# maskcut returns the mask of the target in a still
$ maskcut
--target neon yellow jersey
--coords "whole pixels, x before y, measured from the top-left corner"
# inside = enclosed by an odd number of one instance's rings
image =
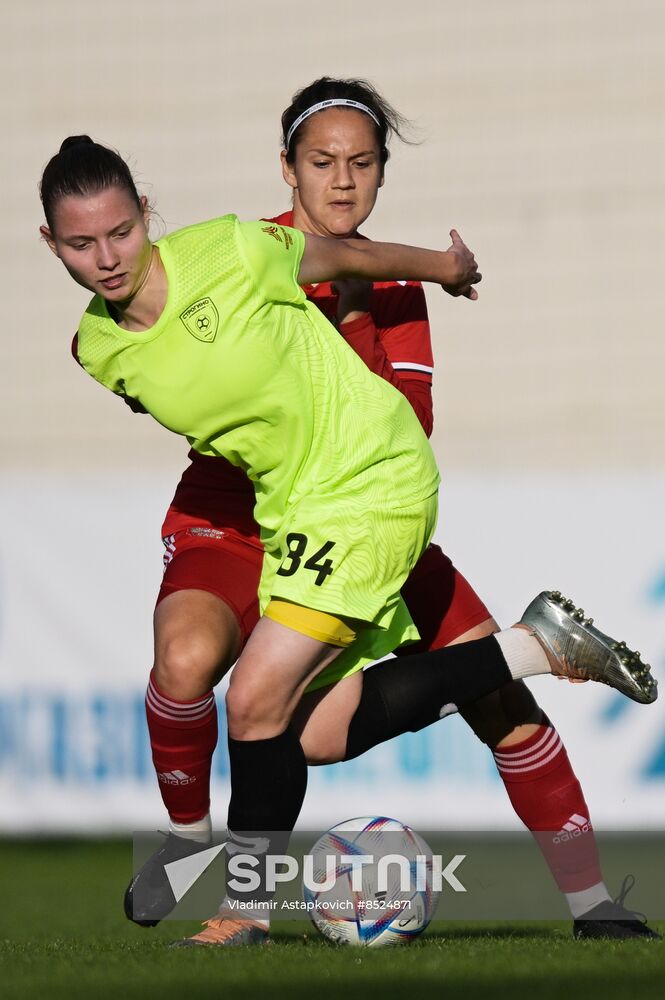
[[[240,223],[233,215],[177,231],[157,243],[170,288],[162,316],[150,330],[135,333],[120,328],[109,315],[103,298],[92,299],[79,328],[77,356],[90,375],[116,393],[136,398],[162,425],[184,436],[203,455],[221,455],[244,469],[256,487],[255,513],[266,549],[261,595],[263,607],[270,596],[278,596],[341,616],[349,616],[383,626],[387,607],[397,607],[400,586],[433,531],[432,499],[437,492],[438,475],[430,446],[408,402],[396,389],[370,371],[299,288],[297,278],[305,240],[301,232],[265,222]],[[375,565],[373,550],[394,547],[386,565]],[[419,528],[413,531],[408,511],[418,511]]]

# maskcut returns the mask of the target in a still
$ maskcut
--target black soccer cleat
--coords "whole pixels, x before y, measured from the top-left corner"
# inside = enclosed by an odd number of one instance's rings
[[[646,919],[642,914],[626,909],[623,905],[627,894],[635,883],[634,877],[630,875],[625,878],[620,892],[615,901],[606,900],[595,906],[582,918],[574,920],[573,935],[576,939],[662,939],[662,935],[647,926]]]
[[[169,833],[161,847],[152,855],[132,878],[125,892],[124,899],[124,912],[128,919],[143,927],[154,927],[173,910],[177,901],[174,895],[164,866],[208,849],[211,845],[211,841],[199,842]]]

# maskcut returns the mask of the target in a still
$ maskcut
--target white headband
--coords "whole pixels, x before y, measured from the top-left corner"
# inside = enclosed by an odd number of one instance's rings
[[[290,141],[293,134],[303,121],[313,114],[321,110],[334,106],[339,106],[350,107],[363,112],[370,116],[380,129],[381,127],[379,120],[375,113],[362,103],[350,99],[342,98],[336,98],[320,102],[312,106],[306,110],[294,121],[289,130],[286,137],[285,147],[288,151]]]

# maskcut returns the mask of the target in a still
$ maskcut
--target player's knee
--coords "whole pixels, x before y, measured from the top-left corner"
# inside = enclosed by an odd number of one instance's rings
[[[229,666],[223,645],[206,635],[193,632],[175,636],[162,643],[155,661],[154,673],[156,684],[164,694],[177,699],[188,700],[203,696],[216,684]]]
[[[300,740],[308,765],[314,766],[337,763],[344,759],[346,751],[346,732],[337,734],[329,734],[325,737],[314,735],[310,736],[306,733],[302,734]]]
[[[231,684],[226,694],[226,710],[228,731],[233,739],[260,739],[269,738],[283,732],[290,720],[286,705],[282,704],[281,700],[270,696],[272,694],[264,687],[246,682]]]

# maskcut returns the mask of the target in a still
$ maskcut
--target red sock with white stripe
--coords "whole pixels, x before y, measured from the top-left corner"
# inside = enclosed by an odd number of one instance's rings
[[[154,764],[157,774],[161,795],[170,818],[172,831],[181,836],[191,835],[194,839],[209,839],[210,777],[212,756],[217,742],[217,713],[214,695],[211,691],[201,698],[192,701],[180,702],[166,696],[157,688],[152,671],[150,676],[146,697],[146,714]]]
[[[603,881],[594,834],[581,787],[573,771],[565,748],[557,731],[543,712],[542,721],[535,733],[524,741],[493,751],[496,764],[516,813],[535,837],[559,888],[565,896],[574,919],[580,917],[599,903],[610,898]]]

